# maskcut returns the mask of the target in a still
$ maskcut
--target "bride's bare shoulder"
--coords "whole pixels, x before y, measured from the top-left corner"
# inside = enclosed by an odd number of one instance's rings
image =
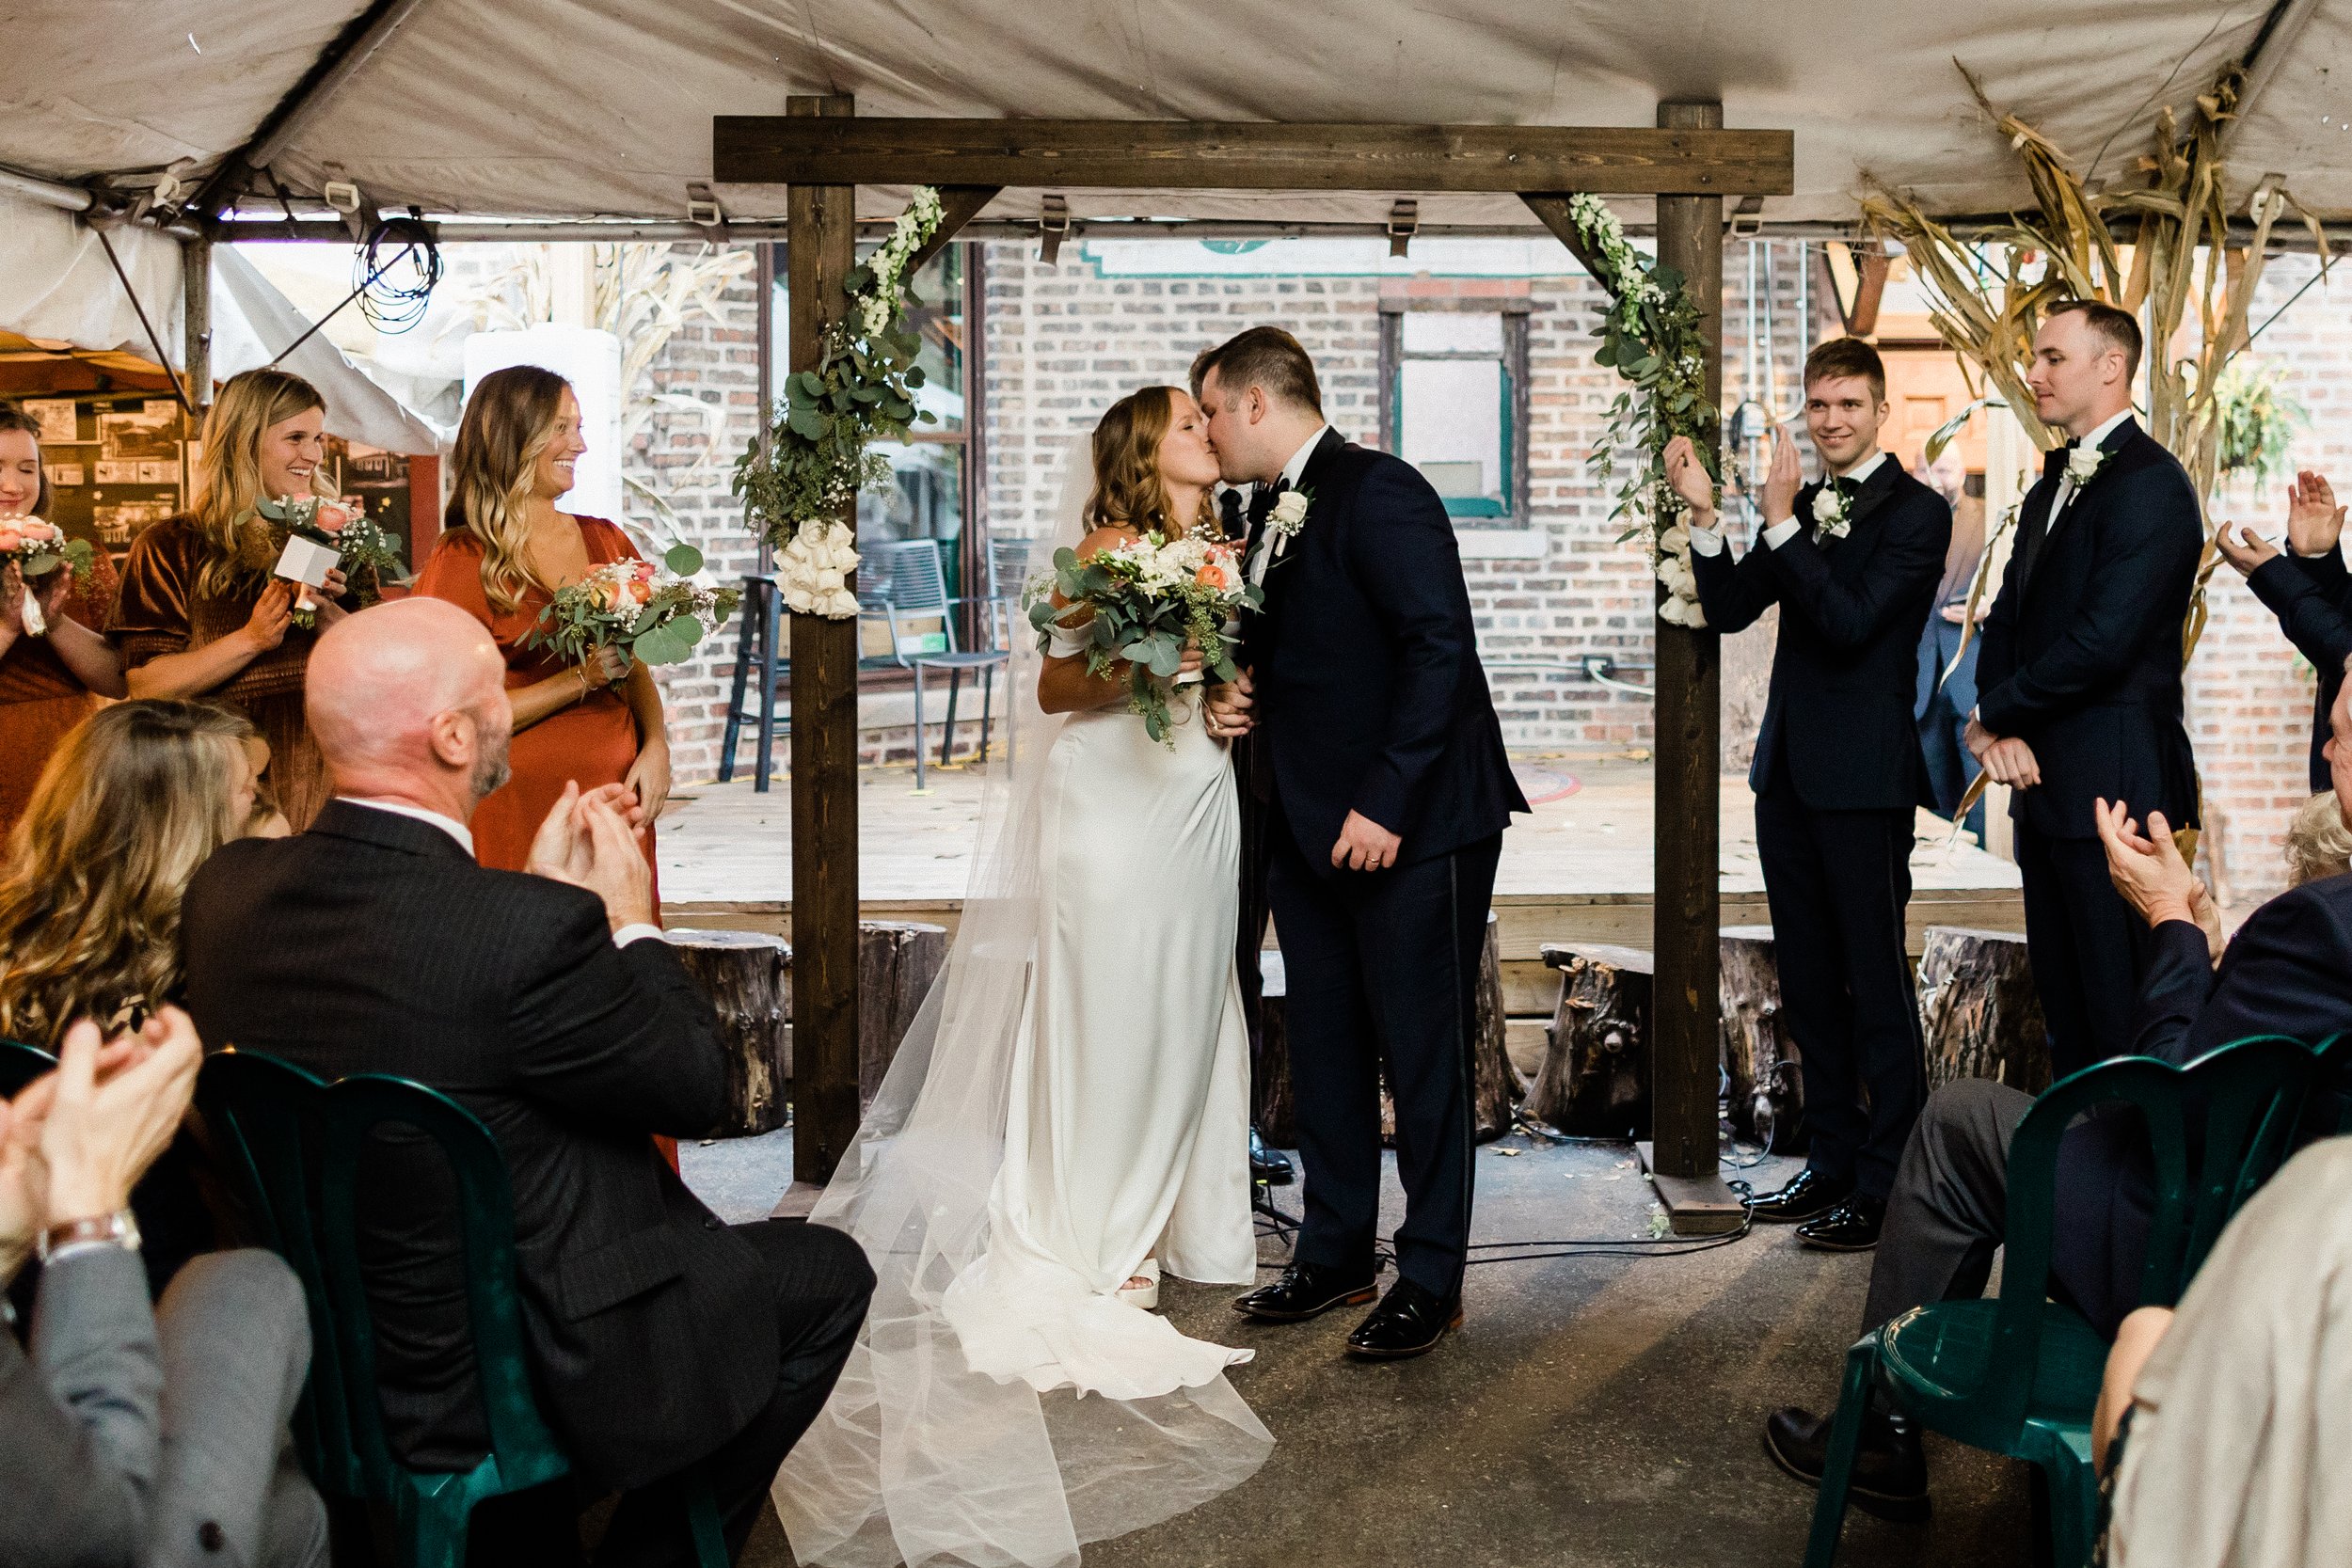
[[[1076,552],[1080,559],[1088,559],[1121,545],[1136,543],[1142,535],[1136,529],[1123,525],[1108,525],[1093,529],[1081,543]]]

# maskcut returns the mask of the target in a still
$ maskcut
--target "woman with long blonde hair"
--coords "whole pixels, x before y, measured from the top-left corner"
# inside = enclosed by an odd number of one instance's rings
[[[61,569],[27,580],[13,562],[0,568],[0,836],[16,820],[54,748],[104,698],[124,695],[120,658],[103,635],[119,585],[103,551],[98,551],[87,575]],[[41,460],[39,423],[15,407],[0,407],[0,550],[12,549],[25,538],[24,523],[49,523],[50,494]],[[28,626],[25,609],[28,597],[37,609]]]
[[[644,810],[642,844],[651,863],[653,824],[670,794],[669,749],[660,698],[649,669],[611,647],[577,664],[526,642],[556,590],[580,580],[598,565],[639,557],[624,531],[611,521],[560,513],[555,502],[573,487],[575,464],[585,451],[579,403],[564,377],[541,368],[518,365],[485,375],[466,405],[452,458],[453,491],[443,536],[418,578],[414,591],[454,603],[485,624],[505,657],[514,721],[510,783],[482,801],[470,824],[481,863],[499,869],[523,870],[535,832],[571,780],[584,791],[617,782],[630,786]]]
[[[89,1018],[109,1035],[140,1024],[159,1007],[182,1001],[179,932],[182,899],[191,877],[221,844],[247,834],[256,819],[256,770],[248,746],[254,732],[243,716],[215,704],[178,700],[116,703],[89,716],[56,748],[8,838],[0,874],[0,1036],[55,1050],[72,1022]],[[158,1292],[181,1261],[215,1244],[216,1231],[199,1189],[200,1152],[184,1134],[141,1181],[134,1196],[151,1283]]]
[[[271,781],[278,804],[296,830],[307,827],[332,789],[303,720],[303,674],[315,637],[351,609],[342,572],[330,574],[312,630],[292,626],[294,586],[270,575],[283,542],[253,510],[259,501],[332,494],[323,473],[325,401],[307,380],[264,368],[242,373],[222,385],[206,423],[196,500],[190,511],[150,527],[132,545],[109,636],[122,653],[129,693],[135,698],[214,696],[241,709],[271,750]]]

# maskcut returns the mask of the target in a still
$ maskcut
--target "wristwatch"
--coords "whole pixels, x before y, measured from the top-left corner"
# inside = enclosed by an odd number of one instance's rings
[[[113,1244],[136,1253],[141,1245],[141,1236],[134,1212],[128,1207],[109,1214],[72,1221],[46,1227],[36,1238],[36,1255],[45,1265],[56,1254],[70,1248],[97,1243]]]

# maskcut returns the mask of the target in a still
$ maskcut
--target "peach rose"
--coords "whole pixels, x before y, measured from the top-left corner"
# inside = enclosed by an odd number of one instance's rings
[[[9,554],[21,548],[24,543],[24,535],[15,529],[0,529],[0,554]]]
[[[339,534],[356,518],[354,513],[348,508],[337,503],[322,503],[314,512],[312,521],[317,528],[330,534]]]
[[[38,543],[53,541],[59,537],[60,530],[38,518],[31,518],[17,524],[15,530],[25,540]]]

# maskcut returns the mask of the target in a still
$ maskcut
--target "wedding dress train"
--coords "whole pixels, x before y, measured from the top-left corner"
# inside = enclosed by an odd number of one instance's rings
[[[866,1332],[823,1415],[789,1456],[774,1486],[778,1509],[800,1560],[837,1568],[970,1564],[974,1568],[1054,1568],[1077,1561],[1078,1545],[1172,1516],[1247,1479],[1273,1441],[1223,1375],[1251,1354],[1197,1340],[1116,1293],[1150,1259],[1176,1278],[1241,1286],[1256,1277],[1248,1170],[1248,1049],[1232,960],[1239,829],[1231,764],[1187,695],[1178,697],[1171,746],[1156,743],[1123,707],[1081,714],[1015,739],[1037,767],[985,815],[980,858],[946,972],[912,1029],[844,1164],[810,1218],[858,1235],[881,1276]]]

